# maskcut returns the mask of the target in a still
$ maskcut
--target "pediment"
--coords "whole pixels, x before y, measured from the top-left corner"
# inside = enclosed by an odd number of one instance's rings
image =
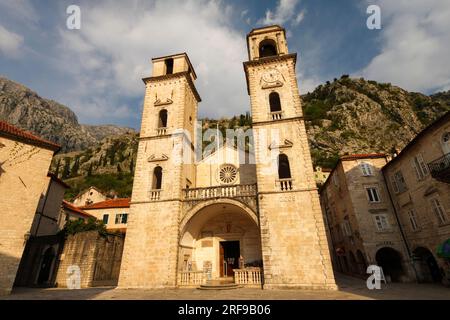
[[[435,186],[430,186],[425,190],[424,195],[424,196],[428,196],[439,191],[438,190]]]
[[[154,154],[152,155],[148,158],[148,162],[155,162],[162,161],[166,161],[170,158],[167,155],[163,154],[160,156],[158,156]]]
[[[172,104],[174,102],[170,99],[169,98],[162,100],[158,99],[154,102],[154,106],[160,106]]]
[[[278,149],[289,148],[293,146],[293,143],[289,140],[287,139],[286,138],[282,144],[277,144],[274,140],[269,146],[269,150]]]

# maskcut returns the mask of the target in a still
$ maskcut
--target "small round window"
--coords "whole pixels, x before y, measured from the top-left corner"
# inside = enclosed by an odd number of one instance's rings
[[[224,165],[222,165],[219,171],[219,179],[222,184],[231,184],[235,182],[237,178],[237,169],[235,166],[228,164]]]

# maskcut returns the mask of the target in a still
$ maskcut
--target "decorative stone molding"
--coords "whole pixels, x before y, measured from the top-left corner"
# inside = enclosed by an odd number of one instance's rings
[[[269,150],[277,149],[290,148],[294,145],[293,144],[290,140],[286,139],[285,138],[284,143],[280,144],[276,144],[276,142],[272,142],[269,146]]]
[[[154,154],[152,155],[148,158],[148,162],[153,162],[166,161],[170,158],[167,155],[163,154],[159,157],[158,157]]]

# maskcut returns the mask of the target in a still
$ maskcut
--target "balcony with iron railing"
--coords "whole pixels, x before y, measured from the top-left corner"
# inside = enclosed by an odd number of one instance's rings
[[[429,163],[428,166],[432,177],[437,180],[446,183],[450,183],[450,153],[448,153],[443,156]]]

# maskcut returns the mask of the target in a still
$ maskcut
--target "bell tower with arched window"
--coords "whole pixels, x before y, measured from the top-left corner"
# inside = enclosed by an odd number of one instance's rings
[[[186,53],[152,59],[153,72],[151,77],[143,79],[146,87],[138,149],[129,218],[119,283],[123,287],[176,287],[176,280],[179,219],[182,211],[182,189],[189,183],[195,184],[194,141],[194,134],[198,105],[201,100],[194,84],[196,75]]]
[[[265,287],[291,287],[336,288],[318,193],[314,178],[313,169],[303,116],[295,69],[297,60],[297,54],[288,52],[285,30],[277,25],[252,30],[247,36],[249,62],[243,62],[250,99],[254,133],[256,168],[264,277]]]

